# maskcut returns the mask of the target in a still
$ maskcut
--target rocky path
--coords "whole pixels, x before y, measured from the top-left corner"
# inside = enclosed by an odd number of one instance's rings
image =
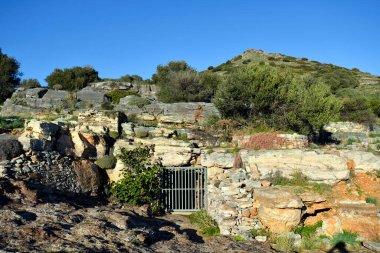
[[[3,177],[0,181],[0,248],[5,252],[163,252],[167,253],[174,252],[187,252],[191,253],[202,252],[261,252],[265,253],[274,252],[269,246],[250,241],[244,242],[237,242],[232,237],[222,236],[203,238],[197,234],[196,228],[188,222],[186,217],[178,215],[169,215],[162,217],[149,217],[145,208],[124,207],[120,205],[104,204],[95,199],[63,198],[49,198],[49,196],[41,196],[39,192],[29,189],[23,181],[17,181]]]

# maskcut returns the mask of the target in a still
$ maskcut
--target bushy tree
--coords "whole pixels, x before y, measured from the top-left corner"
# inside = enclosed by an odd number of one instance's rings
[[[143,78],[141,76],[137,75],[123,75],[125,76],[121,76],[118,80],[124,82],[134,83],[138,83],[143,82]]]
[[[84,67],[75,67],[62,69],[56,68],[49,76],[45,77],[49,88],[57,88],[70,91],[76,91],[86,87],[89,83],[94,82],[99,80],[98,73],[95,69],[89,66]]]
[[[330,86],[333,93],[336,93],[338,90],[346,88],[354,88],[358,87],[359,83],[358,79],[355,76],[351,71],[346,69],[335,67],[327,67],[323,66],[317,73],[316,76],[320,78],[327,84]]]
[[[40,88],[41,86],[41,85],[37,79],[26,79],[22,80],[22,81],[20,85],[20,87],[22,87],[26,89],[35,88]]]
[[[286,94],[286,100],[284,114],[289,128],[293,130],[304,134],[317,133],[321,130],[324,125],[331,121],[338,120],[339,118],[339,112],[342,107],[342,103],[331,93],[330,86],[325,83],[320,79],[316,79],[309,77],[299,77],[292,80],[292,82]]]
[[[201,101],[210,102],[220,81],[219,77],[212,73],[199,73],[193,68],[183,61],[173,61],[165,65],[159,65],[157,68],[157,72],[153,75],[152,79],[155,84],[159,86],[158,97],[160,101],[168,103],[179,102],[194,102]]]
[[[341,111],[341,119],[345,121],[352,121],[362,123],[371,124],[375,122],[376,118],[375,114],[372,110],[370,102],[364,97],[359,97],[361,96],[357,97],[347,97],[343,99],[343,107]]]
[[[310,78],[295,78],[289,71],[282,69],[278,69],[267,66],[244,66],[230,75],[220,86],[215,96],[214,103],[225,117],[242,117],[248,119],[258,118],[277,128],[284,128],[294,130],[306,134],[312,134],[318,132],[324,124],[337,118],[341,105],[338,99],[331,94],[329,86],[320,79]]]
[[[19,86],[21,73],[19,71],[19,63],[12,57],[10,57],[2,52],[1,47],[0,49],[0,101],[1,103],[11,96],[15,88],[15,87]]]
[[[125,164],[126,168],[123,172],[121,179],[111,185],[110,193],[119,201],[137,205],[150,203],[151,204],[156,204],[159,199],[160,183],[160,179],[163,168],[160,164],[150,162],[150,158],[151,156],[149,147],[140,147],[132,150],[128,150],[123,148],[121,153],[120,158]]]

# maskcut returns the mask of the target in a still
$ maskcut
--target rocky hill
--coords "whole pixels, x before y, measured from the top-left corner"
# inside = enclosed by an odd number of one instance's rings
[[[223,75],[227,74],[243,65],[258,64],[266,64],[275,67],[281,68],[285,67],[300,75],[310,74],[314,74],[321,71],[326,72],[333,70],[342,70],[347,71],[353,75],[359,82],[359,86],[352,90],[345,90],[346,94],[351,92],[365,96],[371,99],[380,99],[380,77],[369,73],[363,72],[358,69],[347,69],[336,65],[321,63],[317,61],[310,60],[307,58],[298,58],[278,53],[268,53],[261,50],[249,49],[247,51],[222,64],[215,67],[212,67],[206,70]]]

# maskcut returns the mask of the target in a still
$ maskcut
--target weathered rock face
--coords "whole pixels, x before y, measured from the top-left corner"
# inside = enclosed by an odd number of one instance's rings
[[[380,157],[369,152],[359,151],[355,151],[352,150],[348,151],[341,151],[340,154],[348,160],[353,162],[353,169],[357,172],[367,172],[371,171],[380,170]]]
[[[60,129],[61,129],[59,125],[50,122],[34,120],[25,123],[25,132],[17,139],[22,145],[25,151],[31,150],[38,151],[49,151],[53,150],[55,143],[56,139]]]
[[[23,152],[23,150],[21,144],[15,139],[7,135],[0,135],[0,160],[9,160],[22,154]]]
[[[91,87],[86,87],[76,93],[77,98],[78,100],[78,104],[80,108],[87,108],[85,109],[94,108],[101,108],[102,103],[108,100],[106,98],[104,93],[96,90]]]
[[[327,154],[322,152],[316,151],[290,150],[272,150],[270,151],[261,151],[243,152],[241,154],[244,165],[249,167],[251,171],[262,179],[274,174],[278,171],[285,177],[289,177],[296,172],[301,172],[305,175],[312,181],[327,183],[332,184],[349,178],[349,171],[347,167],[347,159],[333,154]]]
[[[261,150],[282,149],[305,149],[308,145],[308,141],[307,136],[296,134],[291,134],[269,133],[258,133],[253,135],[245,136],[233,136],[232,142],[236,144],[239,147],[250,150]]]
[[[175,103],[171,104],[159,103],[155,102],[148,105],[144,106],[140,108],[136,106],[130,106],[121,104],[116,106],[117,110],[125,112],[127,115],[135,114],[137,118],[146,121],[155,121],[159,123],[168,124],[189,124],[187,125],[196,124],[202,124],[206,123],[206,119],[210,116],[214,115],[219,116],[219,112],[216,108],[212,103]]]
[[[219,149],[214,149],[215,152],[210,153],[204,152],[202,153],[201,158],[201,165],[207,167],[216,167],[226,169],[232,168],[237,154],[235,153],[226,153],[224,149],[217,150]]]
[[[45,151],[41,152],[30,152],[25,155],[22,155],[13,159],[7,163],[2,165],[3,170],[3,176],[18,179],[27,179],[28,183],[31,187],[41,191],[54,192],[64,195],[82,194],[97,195],[103,188],[105,181],[99,168],[93,163],[87,160],[79,161],[75,161],[69,157],[61,156],[58,152],[54,151],[50,152]]]
[[[380,218],[378,214],[379,210],[376,206],[372,204],[362,203],[339,203],[336,208],[337,212],[337,216],[339,220],[340,224],[341,230],[346,231],[350,231],[359,234],[363,239],[368,240],[375,240],[380,237]]]
[[[256,201],[255,205],[258,209],[258,217],[263,224],[267,227],[274,233],[279,233],[288,232],[295,228],[300,222],[301,218],[301,209],[304,205],[300,198],[296,194],[286,191],[282,189],[278,189],[271,187],[269,188],[262,188],[254,190],[254,194]]]
[[[78,114],[78,123],[81,131],[88,131],[93,132],[100,135],[103,135],[110,131],[118,133],[121,133],[121,124],[126,120],[121,113],[115,112],[105,112],[93,110],[88,111],[84,112]]]

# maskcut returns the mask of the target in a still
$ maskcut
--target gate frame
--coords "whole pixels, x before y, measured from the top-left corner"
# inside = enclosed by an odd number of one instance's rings
[[[160,195],[165,196],[164,192],[175,192],[175,190],[179,191],[183,190],[187,192],[186,190],[194,190],[194,195],[195,197],[196,196],[196,192],[203,191],[203,206],[197,209],[169,209],[165,202],[167,201],[166,197],[161,198],[161,200],[165,207],[165,211],[168,212],[185,213],[189,213],[208,209],[208,168],[204,166],[191,166],[185,167],[181,166],[177,167],[171,166],[167,166],[169,167],[164,167],[164,170],[174,171],[183,170],[186,172],[191,171],[195,171],[201,169],[202,172],[198,174],[203,178],[203,187],[187,188],[164,188],[164,182],[163,184],[164,177],[162,177],[161,188]],[[194,203],[195,205],[196,200],[194,196]]]

